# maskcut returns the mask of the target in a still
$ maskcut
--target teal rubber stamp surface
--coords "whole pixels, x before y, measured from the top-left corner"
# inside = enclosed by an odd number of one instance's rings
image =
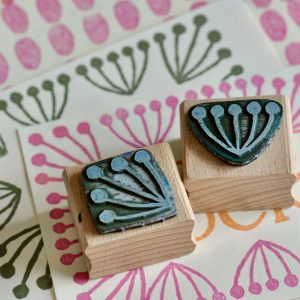
[[[88,205],[91,214],[98,231],[102,233],[106,233],[114,231],[125,230],[129,228],[143,226],[156,222],[162,221],[177,214],[173,192],[171,186],[152,154],[148,150],[141,150],[128,152],[116,157],[100,161],[92,164],[85,167],[82,174],[85,193],[87,197]]]
[[[258,157],[270,143],[280,126],[283,110],[282,106],[277,102],[270,100],[244,100],[234,102],[230,101],[207,103],[196,105],[190,108],[188,112],[188,120],[189,126],[199,142],[215,155],[228,163],[236,165],[246,165]]]

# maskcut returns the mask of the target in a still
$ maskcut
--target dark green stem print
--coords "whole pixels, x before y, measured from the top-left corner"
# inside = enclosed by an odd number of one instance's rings
[[[0,231],[8,224],[15,214],[17,209],[20,202],[21,194],[21,189],[17,187],[12,184],[6,182],[0,181]]]
[[[25,268],[20,284],[15,286],[12,291],[16,298],[21,299],[27,297],[29,290],[28,286],[26,284],[34,267],[43,248],[43,242],[41,237],[41,233],[39,225],[34,225],[23,230],[13,235],[0,244],[0,257],[4,257],[10,255],[10,258],[4,263],[0,266],[0,276],[5,279],[11,278],[15,275],[16,271],[15,262],[22,256],[22,261],[28,261]],[[39,288],[44,290],[52,288],[52,281],[48,264],[48,262],[45,269],[45,274],[36,279],[36,283]],[[26,247],[34,242],[34,250],[31,257],[24,257],[22,253]],[[14,252],[12,251],[8,251],[7,247],[12,243],[15,243],[19,241],[19,245]],[[19,274],[22,270],[17,270]]]
[[[216,30],[209,31],[207,35],[207,45],[203,47],[203,42],[199,44],[200,32],[207,22],[207,18],[202,15],[198,15],[193,19],[194,27],[194,31],[191,37],[191,39],[185,50],[185,55],[182,54],[182,49],[181,45],[185,42],[181,39],[186,32],[186,27],[182,24],[177,24],[173,26],[174,42],[173,55],[169,53],[168,49],[165,44],[166,35],[162,33],[158,33],[154,35],[154,40],[158,45],[165,67],[169,73],[178,84],[183,83],[205,74],[211,71],[221,64],[226,60],[232,56],[231,50],[227,48],[218,47],[218,44],[222,41],[222,36],[220,32]],[[239,65],[235,65],[229,70],[228,74],[223,75],[219,80],[225,80],[232,76],[236,76],[243,73],[243,67]]]
[[[22,125],[27,126],[59,119],[62,115],[68,101],[70,77],[64,74],[60,74],[57,79],[57,83],[59,88],[55,88],[56,83],[50,80],[45,80],[40,87],[32,86],[27,89],[27,95],[25,96],[18,92],[11,93],[10,97],[10,101],[0,100],[0,110],[7,116],[14,121]]]
[[[103,60],[99,58],[93,58],[90,63],[91,68],[95,70],[91,73],[85,65],[79,65],[76,69],[76,73],[84,78],[94,86],[103,90],[109,92],[121,95],[132,95],[140,85],[146,70],[148,63],[148,57],[149,43],[145,41],[140,41],[137,45],[137,47],[142,54],[142,67],[138,66],[137,62],[138,60],[134,48],[127,46],[122,49],[122,54],[127,60],[122,59],[118,53],[114,52],[110,52],[107,57],[107,63],[105,64]],[[107,70],[112,71],[108,76]]]
[[[2,157],[6,155],[8,153],[7,150],[6,144],[1,134],[0,137],[0,157]]]

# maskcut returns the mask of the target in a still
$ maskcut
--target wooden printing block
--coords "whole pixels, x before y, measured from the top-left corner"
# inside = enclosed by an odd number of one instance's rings
[[[195,222],[194,216],[184,187],[179,175],[173,155],[168,144],[159,144],[142,149],[122,154],[118,156],[89,164],[71,167],[64,170],[63,175],[68,194],[68,201],[86,260],[90,278],[95,278],[117,273],[175,258],[192,252],[196,245],[192,233]]]
[[[184,101],[181,106],[181,129],[183,153],[183,180],[194,212],[206,212],[263,209],[282,208],[292,205],[294,200],[291,194],[291,189],[295,179],[293,168],[293,161],[291,141],[292,137],[292,131],[289,101],[281,96],[266,96],[262,97],[255,97],[190,101]]]

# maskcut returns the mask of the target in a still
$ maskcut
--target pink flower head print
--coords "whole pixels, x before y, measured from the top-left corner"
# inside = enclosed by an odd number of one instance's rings
[[[287,2],[286,0],[288,11],[290,15],[297,25],[300,26],[300,0],[288,0]]]
[[[267,7],[271,4],[272,0],[252,0],[253,3],[256,7],[261,8],[265,8]]]
[[[133,112],[133,116],[139,120],[142,127],[144,131],[144,138],[138,136],[134,133],[134,129],[129,125],[128,121],[132,114],[126,109],[120,108],[116,110],[116,116],[117,120],[123,124],[124,131],[123,133],[114,129],[114,120],[112,116],[107,114],[102,115],[100,119],[100,123],[107,127],[112,134],[121,141],[128,145],[132,147],[137,148],[143,147],[147,145],[164,142],[169,133],[173,126],[175,119],[177,108],[179,101],[175,96],[168,96],[165,100],[166,108],[170,110],[169,119],[166,119],[167,115],[164,114],[164,123],[162,117],[163,105],[161,101],[156,100],[152,100],[148,108],[145,105],[141,104],[135,106]],[[150,132],[146,117],[146,116],[151,114],[151,120],[156,120],[157,124],[156,128],[156,132]],[[163,123],[167,124],[165,128],[163,128]]]
[[[83,11],[85,11],[91,9],[94,5],[95,0],[73,0],[74,3],[77,8]]]
[[[288,61],[290,65],[296,65],[300,64],[300,43],[296,42],[294,42],[289,44],[288,44],[285,50],[285,54],[286,58]]]
[[[43,150],[43,152],[37,152],[31,159],[31,163],[36,167],[41,168],[46,171],[38,173],[35,178],[35,182],[40,185],[46,185],[57,182],[63,182],[61,173],[64,168],[69,165],[80,164],[86,161],[96,160],[101,158],[101,154],[94,135],[88,122],[80,122],[76,128],[76,134],[72,133],[66,126],[58,126],[54,127],[52,133],[57,141],[64,139],[64,143],[69,143],[70,147],[73,151],[66,151],[58,146],[59,143],[48,142],[46,138],[37,133],[30,135],[28,140],[30,144]],[[71,265],[77,260],[82,257],[82,253],[80,249],[78,239],[68,239],[63,235],[70,230],[74,230],[74,224],[70,214],[70,210],[66,206],[66,196],[56,192],[50,192],[46,198],[46,203],[52,207],[49,213],[49,218],[53,221],[52,230],[53,234],[57,236],[54,247],[61,253],[58,257],[61,264],[66,266]],[[60,162],[52,161],[47,154],[52,153],[55,158]],[[82,154],[78,158],[78,153]],[[83,160],[81,156],[86,157]]]
[[[272,41],[281,41],[286,37],[287,33],[287,25],[284,18],[281,15],[278,11],[272,10],[268,10],[262,14],[261,19],[260,17],[261,24],[266,33]]]
[[[170,10],[171,6],[171,0],[147,0],[147,2],[153,13],[159,16],[164,16],[168,14]]]
[[[115,16],[122,28],[129,31],[137,28],[139,24],[140,18],[139,12],[136,6],[130,1],[120,0],[119,2],[118,0],[114,7]]]
[[[4,56],[0,53],[0,84],[4,83],[7,79],[9,71],[9,66],[7,62],[7,61]]]
[[[168,299],[180,300],[184,299],[182,294],[190,294],[189,299],[206,300],[204,299],[221,300],[226,300],[226,296],[221,292],[218,291],[215,285],[202,274],[196,270],[182,264],[170,262],[159,274],[147,291],[147,294],[145,300],[158,299],[162,300],[165,299],[166,289],[168,289]],[[205,295],[201,293],[201,288],[204,284],[209,287],[210,292]],[[173,298],[169,298],[171,293]]]
[[[87,35],[92,42],[96,44],[104,43],[107,39],[108,38],[109,30],[108,24],[105,18],[98,13],[90,16],[86,16],[83,21],[84,28]]]
[[[2,17],[7,26],[15,33],[23,33],[27,31],[29,22],[28,21],[28,17],[26,13],[23,9],[23,8],[16,4],[12,3],[9,3],[5,4],[2,10]]]
[[[60,2],[57,0],[37,0],[36,3],[36,4],[38,11],[45,21],[49,23],[53,23],[57,22],[61,19],[62,13],[62,8]]]
[[[278,289],[280,283],[278,279],[284,275],[284,284],[289,287],[293,288],[298,286],[299,277],[293,273],[290,267],[291,261],[296,262],[300,265],[300,258],[284,247],[269,241],[258,240],[247,252],[239,265],[238,265],[234,279],[233,285],[230,291],[231,296],[237,299],[242,299],[245,295],[245,289],[248,288],[249,293],[253,295],[260,295],[263,289],[263,285],[264,283],[267,290],[272,291]],[[249,275],[249,284],[247,288],[240,285],[239,284],[240,275],[244,272]],[[261,274],[262,270],[264,270],[265,276],[265,282],[260,282],[255,278],[255,274]],[[249,271],[246,271],[246,262],[250,262]],[[277,260],[277,264],[281,265],[281,268],[276,268],[274,258]],[[261,255],[261,259],[257,258]]]
[[[41,51],[39,47],[34,40],[33,40],[29,38],[23,38],[16,43],[15,47],[15,51],[18,58],[23,67],[27,69],[35,69],[40,65],[41,59]]]
[[[75,45],[73,33],[71,31],[67,26],[59,24],[60,25],[56,25],[50,29],[48,36],[51,44],[56,53],[62,56],[71,54],[73,51]]]

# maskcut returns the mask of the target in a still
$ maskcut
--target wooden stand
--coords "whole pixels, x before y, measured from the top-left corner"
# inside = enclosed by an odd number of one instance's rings
[[[291,152],[291,143],[292,133],[290,109],[289,101],[281,96],[266,96],[264,97],[256,97],[221,99],[214,99],[194,101],[184,101],[181,105],[181,127],[183,154],[183,180],[194,212],[234,211],[239,210],[262,209],[282,208],[292,205],[294,201],[291,195],[291,188],[296,179],[293,173],[293,160]],[[187,113],[190,108],[195,105],[208,102],[229,101],[245,100],[247,99],[270,99],[279,102],[283,107],[284,112],[281,123],[281,127],[276,134],[271,143],[261,155],[255,160],[249,164],[244,166],[234,166],[227,163],[215,156],[204,147],[199,142],[190,129],[187,120]]]
[[[194,216],[185,190],[180,178],[172,152],[168,144],[160,144],[144,148],[152,153],[163,172],[171,184],[175,198],[177,211],[176,216],[161,222],[120,232],[116,232],[104,234],[99,233],[96,229],[88,209],[86,196],[82,184],[81,173],[85,165],[71,167],[64,170],[63,175],[68,194],[68,200],[74,219],[75,225],[78,231],[83,251],[85,255],[90,278],[97,278],[130,270],[136,268],[149,265],[181,256],[189,253],[194,250],[196,245],[192,233],[195,222]]]

